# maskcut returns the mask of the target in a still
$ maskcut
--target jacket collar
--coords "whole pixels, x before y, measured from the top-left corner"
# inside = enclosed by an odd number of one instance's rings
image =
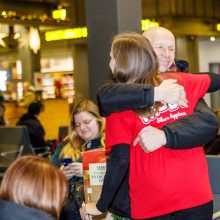
[[[2,200],[0,200],[0,214],[1,220],[42,220],[55,220],[55,217],[54,217],[48,213],[45,212],[45,211],[34,208],[24,207],[26,206],[19,205],[13,202]]]

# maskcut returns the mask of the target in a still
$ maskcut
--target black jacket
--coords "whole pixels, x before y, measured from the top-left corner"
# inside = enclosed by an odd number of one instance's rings
[[[44,138],[45,134],[45,131],[39,120],[38,121],[37,117],[31,114],[28,113],[23,115],[22,116],[17,123],[17,125],[27,126],[30,137],[31,143],[34,148],[38,148],[45,147],[47,144]]]
[[[162,128],[166,134],[167,142],[166,147],[175,148],[185,148],[203,145],[211,141],[216,135],[218,128],[218,121],[216,116],[214,112],[207,106],[205,102],[200,100],[195,109],[194,113],[175,122],[167,125]],[[97,101],[99,106],[100,112],[102,116],[106,116],[113,112],[121,111],[129,109],[145,108],[153,105],[154,101],[154,88],[147,85],[135,84],[111,83],[112,84],[107,84],[100,88],[99,92],[97,96]],[[220,89],[220,75],[212,73],[204,73],[209,75],[211,79],[211,83],[208,92],[212,92]]]
[[[0,200],[0,219],[3,220],[55,220],[57,219],[50,214],[45,212],[39,209],[31,208],[19,205],[15,203],[3,200]]]

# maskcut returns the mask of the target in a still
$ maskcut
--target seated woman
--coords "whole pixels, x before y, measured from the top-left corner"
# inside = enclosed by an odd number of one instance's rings
[[[81,152],[104,147],[104,127],[105,123],[104,118],[100,117],[99,113],[98,108],[92,101],[88,100],[84,100],[79,103],[73,110],[70,117],[70,122],[69,135],[59,144],[54,153],[50,161],[57,167],[61,168],[63,172],[68,180],[70,184],[69,198],[65,207],[61,214],[61,219],[69,220],[69,219],[73,220],[80,219],[79,209],[82,204],[84,194],[82,185],[83,183],[82,173]],[[62,166],[62,158],[71,158],[72,162],[66,166]],[[76,199],[74,196],[74,192],[77,190],[81,190],[81,199]]]
[[[0,191],[0,215],[1,220],[58,220],[60,215],[61,210],[66,196],[67,186],[67,182],[65,176],[57,169],[44,159],[39,157],[29,156],[23,156],[18,159],[11,164],[7,170],[2,180]]]
[[[48,146],[48,144],[45,140],[44,135],[45,137],[45,131],[41,123],[37,118],[43,108],[43,104],[39,102],[34,102],[29,105],[27,113],[23,114],[17,123],[17,125],[27,126],[29,135],[30,137],[31,143],[34,148],[43,148],[46,146]]]

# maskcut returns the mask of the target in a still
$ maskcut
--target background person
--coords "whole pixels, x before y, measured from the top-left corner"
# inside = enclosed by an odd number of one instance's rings
[[[0,190],[0,215],[1,220],[58,220],[65,199],[67,187],[66,177],[57,169],[53,166],[46,160],[42,158],[31,156],[23,156],[18,159],[11,164],[5,173],[1,183]]]
[[[98,215],[107,209],[112,204],[129,167],[129,154],[130,156],[130,165],[129,180],[131,204],[131,215],[133,219],[176,220],[191,220],[196,219],[205,220],[212,219],[212,195],[209,180],[206,158],[202,147],[198,147],[193,149],[174,151],[161,145],[158,149],[151,153],[147,154],[141,149],[140,145],[134,146],[133,142],[138,133],[146,126],[152,126],[158,128],[166,124],[192,113],[197,102],[206,92],[211,81],[207,75],[196,75],[180,73],[161,74],[157,74],[158,66],[157,57],[148,41],[141,35],[132,33],[130,34],[122,34],[115,37],[112,45],[110,66],[116,80],[121,83],[144,83],[152,85],[158,85],[165,78],[170,78],[177,79],[179,83],[185,87],[188,103],[188,108],[178,105],[168,105],[164,103],[156,103],[152,108],[148,108],[131,111],[132,110],[114,113],[106,118],[106,148],[111,151],[110,159],[107,164],[107,169],[105,177],[101,196],[97,204],[86,204],[86,213],[93,215]],[[124,150],[124,167],[118,172],[120,165],[110,160],[115,160],[111,156],[122,149]]]
[[[83,179],[82,177],[83,171],[81,159],[81,152],[95,149],[104,147],[104,137],[105,139],[104,131],[105,123],[104,119],[99,114],[98,108],[92,101],[88,100],[84,100],[79,103],[73,110],[70,117],[70,124],[69,135],[59,144],[52,157],[51,162],[57,167],[61,168],[63,172],[67,178],[70,184],[69,193],[69,205],[66,206],[62,212],[61,219],[66,220],[73,220],[80,219],[79,209],[82,205],[84,192],[82,187],[80,188],[83,184]],[[63,166],[61,162],[63,158],[71,158],[73,162],[66,166]],[[75,199],[74,193],[76,189],[81,189],[81,200]]]
[[[22,99],[18,101],[18,105],[19,107],[23,107],[27,109],[31,103],[36,102],[37,100],[36,95],[34,89],[34,88],[29,82],[25,81],[24,83],[23,81],[23,95]]]
[[[218,127],[218,121],[216,116],[212,110],[208,108],[204,101],[199,101],[194,113],[175,122],[165,125],[160,129],[149,127],[140,133],[139,139],[141,145],[145,151],[148,151],[147,146],[152,149],[161,145],[162,142],[166,141],[165,147],[175,149],[181,149],[191,147],[195,147],[210,142],[216,135]],[[171,85],[167,84],[161,89],[166,80],[164,80],[163,83],[156,87],[148,85],[115,83],[106,85],[101,88],[98,94],[98,101],[101,114],[105,116],[109,115],[110,113],[124,110],[142,108],[152,106],[157,101],[162,101],[173,104],[178,103],[175,99],[171,100],[169,99],[174,97],[175,91],[166,92]],[[159,72],[174,70],[180,67],[182,71],[187,69],[187,64],[183,62],[177,62],[177,66],[174,60],[175,56],[175,37],[168,29],[161,27],[147,29],[143,34],[150,42],[159,60]],[[211,82],[208,92],[212,92],[220,88],[220,80],[218,74],[209,74]]]
[[[17,125],[25,126],[28,128],[28,132],[30,137],[31,145],[32,143],[33,148],[37,149],[38,153],[39,152],[41,147],[43,152],[45,147],[51,145],[45,139],[45,131],[43,126],[38,118],[39,114],[42,112],[44,107],[42,103],[38,102],[33,102],[28,106],[27,113],[24,113],[21,117],[17,123]]]
[[[16,99],[16,95],[17,97],[15,85],[12,81],[7,81],[6,84],[6,91],[2,92],[3,94],[2,93],[4,101],[15,101]]]
[[[219,155],[220,153],[220,111],[218,108],[217,110],[216,108],[215,113],[217,116],[219,124],[219,128],[215,138],[212,141],[205,145],[204,146],[205,153],[209,155]]]
[[[3,103],[1,101],[0,104],[0,126],[4,126],[7,125],[4,115],[5,113],[5,107]]]

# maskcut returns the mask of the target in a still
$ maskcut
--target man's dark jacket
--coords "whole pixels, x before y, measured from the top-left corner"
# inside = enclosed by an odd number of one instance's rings
[[[165,125],[162,129],[164,130],[167,139],[167,143],[165,147],[182,149],[183,148],[189,148],[203,145],[208,143],[215,138],[218,128],[218,121],[215,113],[208,107],[203,99],[200,99],[195,109],[194,113],[175,122],[170,124]],[[148,85],[138,84],[112,83],[104,85],[100,88],[97,97],[97,102],[102,116],[106,116],[114,112],[125,111],[123,110],[151,107],[154,103],[154,87]],[[216,91],[220,89],[220,75],[212,73],[202,73],[210,75],[211,83],[208,92],[212,92]],[[188,67],[188,63],[185,61],[177,61],[178,67],[182,72],[187,71]]]
[[[130,217],[130,204],[128,178],[129,172],[130,146],[126,144],[121,144],[112,147],[110,158],[112,159],[107,162],[107,170],[103,185],[103,188],[101,196],[97,204],[98,209],[103,212],[108,210],[117,215],[124,217]],[[217,118],[215,114],[206,104],[202,98],[197,105],[194,113],[193,114],[175,122],[164,126],[163,129],[166,135],[167,141],[166,147],[177,149],[199,146],[205,144],[215,137],[218,127]],[[127,84],[114,83],[103,86],[100,90],[97,97],[100,110],[100,113],[104,116],[106,116],[113,112],[121,111],[129,109],[134,109],[152,106],[154,102],[154,90],[151,86],[137,84],[129,85]],[[209,88],[209,92],[215,91],[220,88],[220,76],[213,74],[209,74],[211,80],[211,84]],[[117,167],[117,173],[115,170]]]

